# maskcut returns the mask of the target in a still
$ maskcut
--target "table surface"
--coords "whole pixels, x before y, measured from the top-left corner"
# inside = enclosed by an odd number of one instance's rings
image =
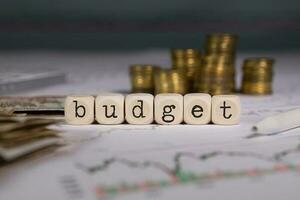
[[[240,83],[240,67],[244,57],[263,56],[276,58],[273,95],[260,97],[241,95],[242,113],[241,124],[234,126],[220,126],[211,124],[199,126],[185,125],[166,126],[150,125],[145,126],[125,125],[110,126],[104,125],[75,126],[65,125],[52,127],[62,131],[66,145],[48,154],[8,166],[0,170],[0,199],[108,199],[180,199],[184,198],[193,199],[197,198],[214,199],[299,199],[300,140],[300,131],[296,129],[284,133],[248,139],[253,124],[267,116],[300,107],[300,66],[300,52],[256,52],[239,54],[237,61],[237,82]],[[59,70],[67,74],[67,83],[31,91],[26,91],[14,95],[57,95],[80,94],[96,94],[102,92],[126,92],[130,90],[128,66],[134,63],[151,63],[170,67],[170,59],[167,50],[149,50],[137,52],[113,52],[109,53],[93,52],[0,52],[0,72],[19,71],[34,72],[38,70]]]

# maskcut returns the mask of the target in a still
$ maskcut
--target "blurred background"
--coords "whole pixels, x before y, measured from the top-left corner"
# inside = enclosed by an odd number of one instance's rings
[[[0,95],[6,94],[21,95],[37,95],[96,94],[102,91],[131,91],[132,85],[130,79],[133,75],[129,73],[129,66],[136,64],[144,64],[157,65],[163,68],[176,68],[174,60],[170,53],[170,48],[177,48],[181,49],[194,48],[200,49],[202,55],[207,54],[204,50],[206,35],[210,33],[230,33],[238,35],[239,39],[233,53],[237,52],[237,57],[233,56],[235,63],[233,67],[236,80],[234,86],[239,89],[242,82],[242,66],[245,59],[251,57],[269,57],[275,60],[275,76],[285,73],[296,74],[294,70],[299,68],[300,30],[300,2],[295,0],[269,0],[261,1],[257,0],[247,1],[236,0],[224,1],[208,0],[204,1],[194,0],[153,0],[149,1],[133,0],[88,0],[1,0],[0,5]],[[279,90],[282,83],[276,76],[274,90]],[[37,91],[38,86],[51,86],[46,89],[42,88]],[[273,77],[271,72],[268,77]]]
[[[206,32],[232,32],[240,35],[239,50],[292,50],[300,48],[300,3],[296,0],[263,0],[243,1],[239,0],[225,1],[209,0],[211,1],[187,0],[183,1],[177,0],[153,0],[149,1],[133,0],[124,0],[120,1],[112,0],[25,0],[1,0],[0,5],[0,49],[5,50],[34,49],[46,49],[115,50],[180,47],[201,47]]]

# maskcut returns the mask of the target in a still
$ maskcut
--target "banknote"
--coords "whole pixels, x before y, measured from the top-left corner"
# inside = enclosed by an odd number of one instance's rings
[[[27,129],[28,130],[32,128],[39,127],[44,127],[52,124],[56,122],[55,121],[50,119],[32,118],[27,118],[23,117],[25,119],[19,119],[22,117],[19,117],[14,119],[17,121],[13,122],[2,122],[2,124],[0,119],[0,123],[1,125],[0,130],[0,134],[4,132],[11,132],[17,130]]]
[[[59,131],[49,128],[50,125],[60,124],[61,120],[52,119],[48,119],[40,117],[29,117],[25,114],[17,114],[10,112],[0,112],[0,157],[1,163],[9,162],[23,156],[54,145],[58,145],[60,140]]]
[[[62,139],[53,137],[54,138],[46,138],[39,140],[38,140],[11,148],[7,148],[0,146],[0,158],[3,160],[1,161],[9,162],[21,157],[45,148],[48,147],[56,146],[60,146],[61,142],[61,140]]]
[[[60,115],[63,114],[64,108],[64,103],[65,97],[63,96],[36,96],[32,97],[18,96],[17,97],[13,96],[0,96],[0,112],[5,112],[12,111],[15,113],[39,114],[43,114],[47,115],[56,114]]]
[[[27,130],[21,130],[10,132],[8,132],[0,134],[0,145],[4,147],[11,147],[24,144],[24,143],[28,143],[33,141],[35,140],[42,139],[48,137],[53,137],[57,136],[57,131],[47,129],[39,127],[29,131]]]

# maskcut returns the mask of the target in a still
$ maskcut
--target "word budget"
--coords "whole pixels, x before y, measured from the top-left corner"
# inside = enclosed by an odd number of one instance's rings
[[[202,93],[193,93],[184,95],[169,93],[159,94],[155,96],[147,93],[135,93],[124,96],[125,95],[114,93],[108,93],[106,94],[101,94],[96,97],[92,96],[68,96],[65,101],[65,118],[68,124],[78,125],[91,124],[96,120],[100,124],[121,124],[125,122],[132,124],[141,125],[150,124],[154,122],[158,124],[167,125],[174,125],[183,123],[195,125],[207,124],[211,122],[215,124],[226,125],[231,125],[238,124],[240,120],[240,101],[238,96],[234,95],[217,95],[212,97],[208,94]]]

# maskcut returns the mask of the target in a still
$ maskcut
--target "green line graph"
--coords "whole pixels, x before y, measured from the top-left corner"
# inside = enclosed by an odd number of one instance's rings
[[[177,152],[173,157],[173,164],[171,167],[161,162],[151,160],[139,161],[134,161],[124,158],[118,158],[114,157],[103,160],[100,164],[94,166],[88,167],[78,164],[77,167],[82,170],[84,170],[87,174],[92,175],[96,173],[103,173],[115,164],[121,164],[133,169],[135,168],[142,169],[151,168],[156,169],[166,174],[169,178],[156,181],[147,180],[137,183],[129,183],[125,181],[115,185],[100,185],[96,186],[96,194],[100,197],[123,194],[137,192],[144,192],[155,189],[161,189],[174,186],[195,183],[199,183],[209,181],[216,181],[226,179],[230,179],[246,177],[264,176],[273,174],[291,172],[300,172],[300,163],[295,164],[287,163],[283,158],[289,155],[300,152],[300,144],[294,148],[289,149],[274,153],[273,155],[269,156],[252,152],[234,151],[214,151],[200,154],[189,152]],[[185,170],[182,167],[182,158],[189,158],[200,162],[204,162],[211,159],[217,158],[218,157],[229,158],[233,157],[252,158],[263,161],[267,161],[272,163],[271,167],[267,168],[252,168],[240,170],[220,170],[208,173],[197,173]]]
[[[300,164],[292,165],[287,165],[284,164],[280,165],[275,165],[270,168],[260,169],[256,169],[256,168],[238,171],[217,171],[210,173],[197,174],[190,172],[181,172],[177,174],[174,178],[170,180],[150,181],[146,181],[138,183],[133,184],[129,184],[125,182],[115,186],[97,186],[95,189],[96,193],[99,198],[124,194],[128,193],[141,192],[146,192],[155,189],[162,189],[170,187],[175,186],[194,183],[199,183],[209,181],[216,181],[224,179],[230,179],[246,177],[250,177],[263,176],[270,175],[278,173],[295,172],[300,172]]]

